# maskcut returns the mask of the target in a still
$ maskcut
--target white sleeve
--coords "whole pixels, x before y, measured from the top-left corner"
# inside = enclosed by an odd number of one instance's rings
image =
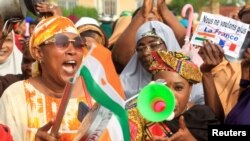
[[[10,129],[10,131],[14,141],[25,141],[26,136],[27,118],[27,107],[23,85],[22,81],[15,83],[7,88],[0,99],[0,123],[1,123],[9,127]]]

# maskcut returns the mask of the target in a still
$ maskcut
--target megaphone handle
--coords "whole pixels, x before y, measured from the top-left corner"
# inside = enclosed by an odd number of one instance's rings
[[[174,134],[173,133],[167,126],[164,122],[160,122],[160,126],[161,125],[166,136],[166,137],[170,137]]]
[[[165,121],[161,122],[156,123],[160,125],[160,128],[165,135],[164,137],[170,137],[174,134],[173,133],[164,122]],[[154,133],[153,135],[150,129],[151,126],[154,126],[155,122],[149,122],[145,124],[147,125],[146,126],[145,131],[148,137],[152,140],[153,140],[153,139]]]

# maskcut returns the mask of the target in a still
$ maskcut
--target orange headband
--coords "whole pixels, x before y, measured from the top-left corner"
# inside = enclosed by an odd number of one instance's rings
[[[56,34],[60,33],[67,32],[73,33],[79,35],[79,33],[75,27],[73,22],[69,19],[65,17],[59,16],[55,16],[45,19],[44,19],[36,26],[32,35],[30,39],[29,46],[31,55],[34,59],[34,48],[39,47],[40,44],[52,37]]]

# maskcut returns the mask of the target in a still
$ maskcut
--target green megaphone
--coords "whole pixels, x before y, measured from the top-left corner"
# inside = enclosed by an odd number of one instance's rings
[[[146,119],[153,122],[159,122],[164,120],[169,119],[174,117],[175,99],[175,97],[173,93],[165,84],[161,83],[150,83],[141,90],[138,96],[137,103],[137,107],[142,116]]]

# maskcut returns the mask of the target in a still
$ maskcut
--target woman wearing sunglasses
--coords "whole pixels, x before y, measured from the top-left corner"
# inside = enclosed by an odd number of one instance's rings
[[[34,65],[37,69],[35,76],[27,80],[17,82],[7,88],[0,100],[0,122],[9,126],[11,130],[12,136],[15,141],[30,141],[35,140],[35,136],[37,129],[48,123],[45,129],[50,128],[52,125],[51,119],[55,119],[60,103],[66,83],[74,76],[80,65],[83,57],[83,47],[85,47],[85,41],[82,40],[72,21],[64,17],[56,16],[41,21],[35,29],[30,39],[30,46],[29,46],[32,57],[36,60],[37,65]],[[75,96],[77,97],[70,99],[59,131],[60,133],[60,140],[73,140],[74,137],[80,124],[77,118],[78,104],[84,98]],[[49,134],[43,134],[44,140]]]

